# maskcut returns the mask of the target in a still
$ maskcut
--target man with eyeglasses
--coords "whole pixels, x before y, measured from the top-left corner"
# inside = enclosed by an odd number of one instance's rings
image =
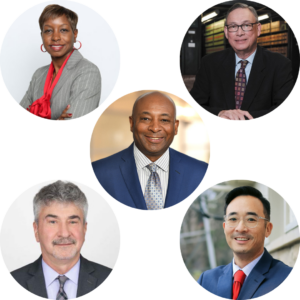
[[[292,89],[294,84],[291,61],[280,54],[269,51],[257,45],[257,40],[261,32],[261,25],[258,21],[258,15],[254,8],[245,4],[240,3],[236,3],[228,10],[225,22],[224,32],[231,48],[205,56],[202,60],[200,66],[194,85],[190,93],[195,100],[204,108],[210,112],[222,118],[233,120],[242,120],[260,117],[270,112],[279,106],[288,96]]]
[[[262,196],[261,192],[252,187],[246,186],[236,188],[227,194],[225,200],[223,228],[228,246],[233,250],[233,260],[230,264],[206,271],[199,278],[198,283],[208,291],[218,296],[230,299],[250,299],[259,297],[270,292],[282,283],[291,272],[292,268],[273,258],[264,247],[264,240],[271,234],[273,226],[270,220],[270,202]]]

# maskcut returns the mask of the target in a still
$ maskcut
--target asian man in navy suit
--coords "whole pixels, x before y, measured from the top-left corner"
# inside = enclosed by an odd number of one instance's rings
[[[87,224],[86,220],[88,208],[87,200],[83,192],[75,185],[69,182],[58,181],[42,188],[36,195],[34,199],[34,212],[35,220],[33,225],[36,241],[40,243],[42,255],[34,262],[15,270],[11,274],[15,280],[27,290],[38,296],[50,299],[71,299],[82,296],[90,292],[99,286],[109,275],[112,269],[88,260],[81,256],[80,252],[84,242],[87,229]]]
[[[233,260],[230,264],[206,271],[201,275],[198,281],[201,286],[215,295],[226,298],[239,300],[250,299],[262,296],[270,292],[280,285],[287,277],[291,273],[292,268],[273,258],[264,247],[264,240],[271,234],[273,226],[270,220],[270,202],[262,196],[261,192],[252,187],[238,187],[230,192],[226,195],[224,214],[225,212],[223,227],[227,242],[233,253]]]
[[[95,174],[99,182],[110,195],[120,202],[131,207],[146,210],[160,209],[172,206],[180,202],[186,198],[198,187],[204,176],[208,165],[204,162],[195,159],[169,148],[172,142],[174,137],[178,133],[179,122],[176,118],[176,108],[172,99],[168,96],[159,92],[151,92],[142,95],[136,100],[132,111],[132,115],[129,119],[130,123],[130,129],[133,134],[134,143],[128,148],[107,158],[101,159],[92,163]]]

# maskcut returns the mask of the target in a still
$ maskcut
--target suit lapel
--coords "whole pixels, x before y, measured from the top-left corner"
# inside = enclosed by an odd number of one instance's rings
[[[74,50],[74,51],[70,57],[64,68],[60,78],[59,79],[53,91],[51,99],[51,102],[59,91],[63,86],[68,79],[69,79],[71,74],[72,74],[72,70],[78,63],[83,57],[82,56],[77,50]]]
[[[216,294],[221,297],[231,299],[232,297],[232,292],[233,278],[232,280],[233,274],[233,270],[232,263],[231,263],[226,266],[225,267],[223,273],[219,278],[217,286],[217,292]]]
[[[235,55],[233,50],[231,49],[220,66],[218,76],[219,76],[222,83],[223,91],[224,91],[223,95],[224,95],[227,106],[227,109],[231,109],[235,108],[235,94],[234,90],[235,84]]]
[[[136,207],[137,208],[147,210],[147,208],[141,188],[140,183],[137,172],[133,151],[133,143],[129,148],[127,148],[122,157],[122,161],[120,165],[120,170],[125,183],[127,187],[129,193]]]
[[[28,271],[28,273],[33,276],[27,281],[28,290],[34,294],[41,297],[46,298],[48,298],[47,293],[44,276],[42,266],[42,256],[40,256],[40,257],[37,261],[36,260]]]
[[[258,45],[257,50],[257,51],[254,58],[248,82],[246,88],[245,94],[241,107],[242,110],[244,110],[248,111],[250,106],[256,95],[262,83],[264,78],[266,75],[265,62],[263,56],[262,49]]]
[[[257,264],[253,269],[246,280],[245,284],[243,285],[237,300],[246,299],[251,299],[254,294],[265,278],[264,274],[265,274],[269,271],[272,261],[272,256],[268,253],[266,249],[265,250],[264,254]]]
[[[168,186],[165,204],[165,208],[166,208],[178,203],[178,197],[180,197],[180,189],[182,188],[181,184],[184,174],[184,168],[180,163],[181,158],[178,155],[173,149],[169,148],[170,159],[169,170],[169,175]]]
[[[80,269],[78,283],[77,297],[83,296],[84,295],[90,292],[96,288],[97,286],[97,278],[92,275],[94,271],[94,267],[85,259],[81,256],[80,259]]]

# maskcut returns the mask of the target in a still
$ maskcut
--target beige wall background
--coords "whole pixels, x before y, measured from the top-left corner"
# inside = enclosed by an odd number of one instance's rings
[[[133,140],[132,132],[130,131],[129,116],[131,116],[132,108],[135,101],[139,96],[147,92],[151,92],[153,90],[142,90],[127,95],[120,98],[113,103],[105,110],[96,123],[91,140],[91,160],[92,162],[109,156],[129,147]],[[178,133],[175,137],[171,146],[174,149],[185,154],[208,163],[210,155],[210,146],[208,134],[204,124],[202,120],[195,109],[182,99],[172,94],[163,92],[172,98],[176,105],[177,117],[180,123]]]

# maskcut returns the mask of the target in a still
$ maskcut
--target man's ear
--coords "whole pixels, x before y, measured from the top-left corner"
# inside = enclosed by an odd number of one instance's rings
[[[271,222],[267,222],[266,228],[265,235],[266,238],[270,236],[271,233],[273,228],[273,224]]]
[[[131,116],[129,117],[130,127],[130,131],[133,132],[133,124],[134,126],[133,122],[134,124],[133,117]]]
[[[224,30],[224,32],[227,39],[228,39],[228,29],[225,25]]]
[[[178,131],[179,124],[179,120],[175,120],[175,135],[177,135]]]
[[[35,222],[33,222],[33,226],[35,238],[37,242],[40,242],[38,232],[38,224]]]

